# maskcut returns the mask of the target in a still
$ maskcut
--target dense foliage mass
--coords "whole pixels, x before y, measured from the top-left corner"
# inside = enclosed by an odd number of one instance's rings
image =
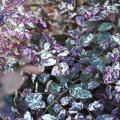
[[[4,107],[0,107],[0,117],[5,120],[120,120],[120,1],[118,0],[34,0],[2,0],[0,4],[0,68],[3,73],[12,73],[11,76],[3,77],[8,83],[4,82],[5,87],[13,87],[14,93],[4,97]],[[30,74],[28,69],[34,69],[30,66],[25,72],[26,80],[24,84],[19,82],[21,79],[15,75],[15,80],[13,81],[14,75],[13,71],[17,71],[20,67],[26,65],[30,65],[39,66],[41,73],[39,74]],[[16,91],[16,86],[22,87]],[[9,91],[12,88],[8,88]]]

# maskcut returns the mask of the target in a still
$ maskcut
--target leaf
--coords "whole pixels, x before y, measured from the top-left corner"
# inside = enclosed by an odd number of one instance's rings
[[[80,85],[78,84],[74,85],[70,88],[70,90],[69,91],[72,96],[77,99],[87,99],[92,98],[92,95],[90,91],[88,90],[82,89]]]
[[[66,38],[65,45],[66,47],[70,49],[74,46],[75,42],[75,41],[69,38],[67,40]]]
[[[68,32],[70,36],[71,37],[75,39],[77,39],[79,36],[79,32],[76,30],[68,30]]]
[[[97,88],[100,84],[96,81],[91,80],[90,82],[81,82],[80,84],[83,89],[92,89],[90,90]]]
[[[80,40],[83,46],[85,47],[89,45],[93,40],[94,36],[94,35],[90,33],[88,34],[82,35],[80,38]]]
[[[47,59],[52,57],[52,54],[45,50],[41,50],[40,55],[41,59]]]
[[[89,21],[99,21],[103,19],[103,17],[101,16],[94,16],[90,18]]]
[[[38,81],[39,81],[44,84],[49,80],[50,76],[49,74],[45,73],[40,73],[42,74],[38,75]]]
[[[42,99],[42,94],[40,93],[32,93],[28,95],[27,95],[25,99],[25,101],[29,108],[34,109],[32,110],[37,110],[43,108],[45,108],[45,103]]]
[[[24,113],[24,120],[33,120],[33,119],[29,111],[26,111],[25,115]]]
[[[42,119],[45,120],[49,119],[50,120],[58,120],[57,117],[54,116],[49,114],[46,114],[42,116]]]
[[[66,97],[62,97],[60,101],[62,106],[66,106],[67,105],[72,101],[73,101],[73,98],[70,96],[64,96]]]
[[[102,61],[103,60],[99,58],[95,55],[93,55],[91,59],[91,64],[92,66],[97,68],[97,70],[102,71],[103,71],[105,67],[105,63]]]
[[[65,112],[68,112],[64,109],[60,111],[57,117],[58,117],[58,120],[65,120],[67,118],[65,118],[67,113]]]
[[[55,113],[59,113],[62,109],[62,108],[61,104],[55,104],[53,107],[53,109]]]
[[[101,48],[97,48],[95,49],[94,49],[93,53],[99,56],[103,53],[103,49]]]
[[[80,79],[84,81],[88,81],[92,78],[93,74],[91,73],[87,74],[83,74],[83,72],[80,77]]]
[[[94,102],[89,104],[88,109],[91,111],[95,111],[99,109],[103,109],[104,108],[103,104],[102,104],[98,101],[94,101]]]
[[[62,62],[58,64],[59,65],[54,66],[51,72],[51,75],[54,76],[63,76],[68,74],[69,72],[69,67],[67,63],[66,62]]]
[[[57,76],[56,79],[61,82],[67,82],[71,80],[70,77],[64,76]]]
[[[72,111],[70,112],[82,110],[84,107],[84,106],[83,102],[74,102],[73,101],[72,106],[69,110],[69,112]]]
[[[107,114],[104,114],[99,116],[95,119],[98,120],[113,120],[113,117],[111,115]]]
[[[93,30],[94,26],[93,22],[89,21],[85,21],[84,28],[83,26],[82,32],[88,32]]]
[[[50,94],[49,94],[47,98],[47,103],[50,103],[48,104],[52,103],[53,100],[54,102],[55,96],[56,95]]]
[[[56,94],[60,92],[61,88],[62,87],[58,84],[54,82],[50,84],[49,88],[49,92],[54,93]]]
[[[109,40],[110,42],[111,34],[108,32],[101,32],[100,34],[99,32],[96,38],[97,42],[99,43],[103,41],[108,41]]]
[[[98,26],[98,31],[102,31],[101,32],[109,30],[113,27],[113,24],[109,22],[105,22],[107,23],[103,23]]]
[[[80,64],[85,65],[89,65],[89,61],[90,61],[89,57],[84,57],[80,59],[79,62]]]
[[[2,23],[4,19],[4,15],[0,15],[0,23]]]
[[[79,26],[83,26],[85,22],[85,18],[82,16],[78,16],[75,18],[75,21]]]
[[[116,44],[120,44],[120,34],[118,33],[114,34],[116,35],[112,35],[112,37],[111,37],[113,42],[118,43]]]
[[[41,60],[41,64],[45,67],[52,66],[56,64],[56,59],[52,58],[48,58],[50,59],[43,59]]]

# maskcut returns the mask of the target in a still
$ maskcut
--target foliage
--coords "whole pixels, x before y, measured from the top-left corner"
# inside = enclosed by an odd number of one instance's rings
[[[0,4],[0,70],[1,68],[0,77],[1,88],[0,99],[0,107],[4,99],[5,106],[0,109],[0,117],[4,119],[15,120],[68,120],[120,120],[120,110],[119,106],[120,102],[120,29],[120,1],[114,0],[35,0],[34,2],[31,0],[3,0]],[[22,81],[24,75],[26,80]],[[21,75],[21,71],[23,72],[23,76]],[[9,95],[7,97],[5,93]]]

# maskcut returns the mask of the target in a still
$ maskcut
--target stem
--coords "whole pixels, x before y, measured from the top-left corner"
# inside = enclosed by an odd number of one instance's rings
[[[87,107],[85,105],[85,107],[89,114],[92,118],[94,120],[95,120],[94,116],[93,116]]]
[[[45,114],[52,105],[54,105],[54,103],[56,103],[61,97],[63,95],[67,92],[72,85],[80,80],[79,78],[73,82],[67,89],[60,94],[58,98],[55,98],[57,99],[53,101],[46,109],[43,113],[43,116]]]

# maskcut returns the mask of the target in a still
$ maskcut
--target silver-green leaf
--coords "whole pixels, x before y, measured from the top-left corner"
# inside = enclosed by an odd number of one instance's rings
[[[102,31],[101,32],[109,30],[113,27],[113,24],[109,22],[105,22],[107,23],[103,23],[98,26],[98,31]]]
[[[28,107],[32,109],[33,110],[37,110],[43,108],[45,108],[45,103],[42,99],[42,94],[40,93],[32,93],[28,95],[27,95],[25,99],[25,101]]]
[[[87,99],[92,98],[92,93],[88,90],[82,89],[82,87],[78,84],[74,85],[70,88],[70,90],[69,91],[71,95],[72,96],[77,99]]]
[[[50,94],[51,93],[55,93],[56,94],[60,92],[61,88],[62,87],[58,84],[54,82],[50,84],[49,89]]]
[[[113,120],[113,117],[111,115],[107,114],[104,114],[99,116],[95,119],[98,120]]]

